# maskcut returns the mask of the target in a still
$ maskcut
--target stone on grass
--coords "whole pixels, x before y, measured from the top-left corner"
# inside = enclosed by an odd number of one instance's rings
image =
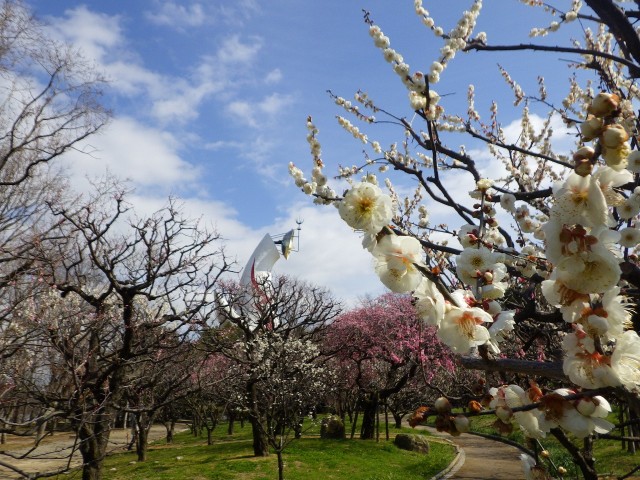
[[[416,434],[397,434],[395,438],[394,443],[397,447],[405,450],[421,452],[422,453],[429,453],[429,444],[427,439],[425,436]]]
[[[345,439],[345,430],[344,423],[341,418],[335,415],[331,415],[322,419],[321,424],[320,436],[324,439]]]

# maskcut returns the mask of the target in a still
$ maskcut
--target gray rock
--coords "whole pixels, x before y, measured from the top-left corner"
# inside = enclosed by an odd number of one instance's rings
[[[421,452],[422,453],[429,453],[429,449],[430,450],[428,441],[426,437],[422,435],[414,434],[397,434],[395,438],[394,443],[397,447],[405,450]]]
[[[332,415],[322,419],[321,424],[320,436],[324,439],[345,439],[345,427],[343,422],[339,416]]]

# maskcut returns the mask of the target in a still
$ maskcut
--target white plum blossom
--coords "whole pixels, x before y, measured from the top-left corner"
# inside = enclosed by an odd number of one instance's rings
[[[500,199],[500,203],[503,209],[507,211],[512,213],[515,212],[516,206],[515,208],[516,197],[512,194],[506,193],[501,195]]]
[[[601,353],[597,351],[594,340],[585,333],[583,329],[575,327],[575,331],[566,335],[563,341],[563,348],[566,353],[563,365],[564,372],[573,383],[581,387],[593,389],[597,388],[613,386],[619,386],[621,382],[616,372],[612,367],[612,357]]]
[[[489,328],[490,340],[486,343],[491,353],[496,354],[500,353],[499,344],[505,340],[508,332],[513,331],[515,323],[514,316],[516,312],[511,310],[509,311],[504,311],[499,313],[492,324]]]
[[[581,294],[598,293],[604,292],[616,285],[620,277],[621,272],[618,260],[613,254],[603,247],[597,248],[597,246],[588,251],[579,254],[568,256],[559,261],[554,272],[556,275],[556,280],[562,283],[564,287]]]
[[[428,324],[438,327],[441,323],[444,317],[445,311],[445,299],[434,283],[426,278],[423,278],[420,284],[415,290],[413,295],[416,299],[416,309],[420,317]]]
[[[375,269],[383,284],[393,291],[400,293],[409,292],[417,288],[423,277],[415,264],[423,264],[423,249],[419,241],[413,237],[405,236],[398,236],[390,234],[378,241],[372,252],[376,262]]]
[[[640,338],[635,331],[629,330],[618,337],[616,345],[611,358],[612,367],[616,375],[628,391],[640,392]]]
[[[635,248],[640,242],[640,229],[633,227],[626,227],[620,231],[620,239],[619,243],[622,247],[629,248]]]
[[[627,156],[627,169],[634,173],[640,173],[640,151],[634,150]]]
[[[445,314],[437,333],[439,338],[456,353],[468,353],[471,348],[481,345],[489,341],[490,337],[489,330],[483,325],[486,323],[493,323],[493,318],[487,312],[480,308],[476,307],[469,307],[463,308],[451,306]]]
[[[531,404],[532,400],[524,389],[518,385],[513,384],[490,389],[489,393],[492,397],[489,405],[491,409],[501,410],[499,417],[504,422],[515,420],[527,437],[534,438],[544,438],[549,430],[551,426],[545,419],[542,411],[537,409],[513,412],[513,409],[524,407]]]
[[[579,438],[584,438],[594,433],[609,433],[615,425],[605,419],[611,411],[610,403],[601,396],[596,396],[592,397],[583,397],[573,402],[567,401],[562,404],[560,411],[556,411],[552,421],[563,429]],[[558,389],[552,392],[564,397],[576,392],[566,389]]]
[[[369,182],[360,182],[349,189],[340,203],[338,208],[341,218],[352,228],[366,232],[376,234],[385,226],[389,224],[393,216],[393,204],[390,196],[383,193],[379,187]]]
[[[608,213],[606,200],[597,180],[591,175],[581,176],[571,172],[562,186],[555,188],[554,194],[555,202],[551,212],[551,220],[561,224],[571,225],[578,224],[588,227],[596,225],[606,224]]]
[[[462,281],[472,286],[475,281],[485,273],[498,268],[498,255],[485,247],[464,249],[462,253],[456,257],[456,270],[459,277]]]

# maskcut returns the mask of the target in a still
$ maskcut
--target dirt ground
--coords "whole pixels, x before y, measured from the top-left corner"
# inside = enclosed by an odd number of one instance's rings
[[[13,479],[24,478],[8,468],[1,465],[1,463],[8,463],[24,471],[32,474],[38,472],[44,473],[57,470],[67,465],[69,461],[69,455],[73,449],[74,434],[68,433],[55,433],[57,434],[46,436],[36,450],[29,451],[33,446],[33,437],[26,437],[7,436],[7,442],[0,446],[1,453],[0,458],[0,479]],[[125,449],[131,438],[129,429],[112,429],[110,437],[109,453]],[[149,441],[163,439],[167,435],[164,426],[153,426],[149,435]],[[78,466],[81,462],[80,455],[76,452],[71,459],[71,466]],[[8,455],[25,455],[28,451],[28,459],[11,459]]]

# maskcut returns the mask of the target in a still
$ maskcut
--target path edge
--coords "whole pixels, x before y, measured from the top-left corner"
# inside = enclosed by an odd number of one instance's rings
[[[443,438],[439,438],[438,441],[443,441],[449,444],[455,448],[456,455],[449,465],[443,470],[437,474],[431,477],[430,480],[443,480],[449,478],[453,475],[464,465],[465,461],[465,454],[464,449],[459,446],[453,442],[447,439]]]

